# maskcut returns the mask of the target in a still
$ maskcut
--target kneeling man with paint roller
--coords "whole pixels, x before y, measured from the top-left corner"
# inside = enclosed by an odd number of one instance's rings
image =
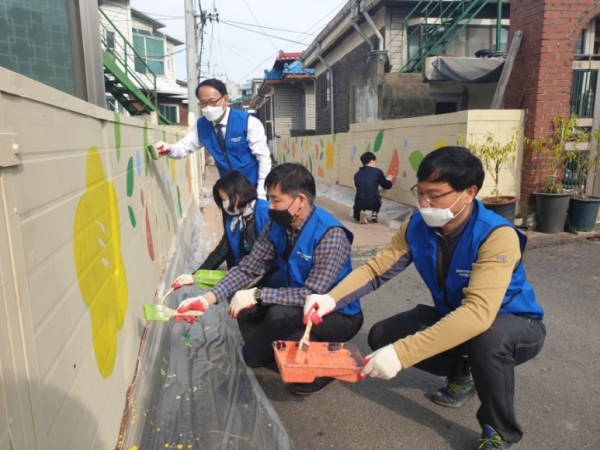
[[[431,293],[434,306],[421,305],[376,323],[369,332],[368,344],[375,351],[366,357],[361,375],[387,379],[393,378],[403,369],[413,366],[433,374],[446,377],[446,385],[431,394],[431,401],[443,406],[457,408],[477,394],[481,402],[477,417],[482,429],[479,449],[509,449],[522,438],[523,432],[514,413],[515,366],[534,358],[542,348],[546,333],[541,306],[537,303],[533,289],[528,282],[522,260],[526,237],[505,219],[486,209],[475,197],[482,186],[485,173],[480,160],[463,147],[444,147],[426,155],[417,172],[417,183],[411,190],[416,198],[418,209],[407,222],[402,225],[390,243],[371,260],[355,270],[326,295],[309,295],[305,305],[305,313],[325,317],[341,303],[345,304],[374,290],[413,263]]]
[[[241,311],[258,303],[270,305],[264,324],[243,346],[243,355],[246,363],[252,367],[259,367],[274,361],[272,343],[279,340],[298,341],[304,335],[303,308],[306,297],[311,294],[324,294],[351,272],[351,252],[352,234],[326,211],[314,205],[316,190],[315,180],[310,172],[301,164],[287,163],[276,166],[266,177],[265,184],[270,204],[269,220],[250,252],[237,266],[233,267],[217,285],[203,296],[187,299],[180,304],[178,313],[194,310],[204,311],[211,305],[226,300],[233,295],[230,302],[229,314],[236,319]],[[352,338],[361,328],[363,320],[359,299],[355,298],[350,301],[338,303],[335,307],[310,334],[310,340],[325,342],[344,342]],[[276,262],[286,279],[287,287],[242,289],[263,274]],[[295,383],[288,385],[291,391],[300,395],[309,395],[320,391],[336,380],[322,377],[311,383]]]

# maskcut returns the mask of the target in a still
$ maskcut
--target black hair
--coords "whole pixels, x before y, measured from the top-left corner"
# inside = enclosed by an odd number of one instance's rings
[[[374,153],[370,152],[364,152],[360,157],[360,159],[363,165],[365,165],[365,166],[371,162],[376,160],[376,157]]]
[[[200,99],[199,95],[199,91],[201,87],[206,86],[212,87],[218,91],[223,97],[228,94],[226,86],[223,82],[217,79],[213,78],[211,79],[207,79],[201,82],[196,89],[195,93],[197,98]]]
[[[462,191],[474,185],[480,192],[485,176],[485,172],[481,160],[470,152],[467,148],[456,146],[446,146],[432,152],[427,155],[422,161],[417,171],[417,182],[427,181],[438,183],[447,183],[456,191]]]
[[[265,189],[278,186],[282,193],[295,197],[299,193],[304,194],[308,199],[311,205],[313,204],[316,196],[316,186],[314,177],[303,165],[296,163],[285,163],[276,166],[267,176],[265,180]]]
[[[238,209],[245,207],[257,198],[257,190],[241,172],[235,171],[230,171],[218,180],[213,187],[213,197],[217,205],[220,209],[224,209],[222,200],[219,194],[219,190],[220,190],[226,193],[229,199],[230,205],[228,209],[231,213],[237,205]]]

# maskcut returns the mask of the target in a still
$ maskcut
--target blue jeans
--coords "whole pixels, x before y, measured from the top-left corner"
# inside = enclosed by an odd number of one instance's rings
[[[492,325],[488,330],[456,347],[418,363],[415,367],[436,375],[452,378],[467,377],[471,372],[481,404],[476,417],[481,425],[491,425],[506,441],[516,443],[523,437],[523,431],[516,419],[514,408],[514,395],[515,385],[514,368],[536,356],[542,348],[546,334],[546,327],[542,320],[509,314],[498,314]],[[391,317],[375,324],[369,332],[368,342],[373,351],[431,326],[443,318],[433,306],[419,305],[412,310]]]

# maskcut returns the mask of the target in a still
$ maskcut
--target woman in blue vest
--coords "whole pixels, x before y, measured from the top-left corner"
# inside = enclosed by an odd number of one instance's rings
[[[279,340],[299,341],[305,330],[303,319],[303,306],[307,295],[325,293],[351,272],[351,252],[352,234],[326,211],[314,205],[316,186],[312,174],[301,164],[288,163],[276,166],[265,180],[270,202],[269,221],[248,256],[235,267],[210,291],[203,296],[189,299],[181,303],[178,312],[185,312],[191,309],[204,311],[211,305],[225,300],[232,296],[229,309],[230,315],[235,318],[246,308],[250,308],[259,302],[270,306],[264,325],[246,342],[242,350],[246,363],[254,368],[274,361],[272,342]],[[332,313],[327,316],[318,327],[314,327],[309,338],[314,341],[333,342],[344,342],[352,338],[360,329],[364,319],[359,300],[355,298],[347,302],[340,302]],[[280,288],[244,289],[254,278],[263,274],[275,260],[285,278],[286,287]],[[309,395],[320,391],[336,381],[330,378],[318,378],[312,383],[295,383],[288,386],[297,395]]]
[[[354,271],[326,295],[310,295],[305,306],[305,315],[317,308],[317,316],[327,315],[339,302],[344,303],[365,295],[378,287],[413,263],[432,296],[433,306],[419,305],[412,310],[395,315],[374,325],[369,332],[368,343],[375,352],[367,356],[362,375],[387,379],[395,377],[401,369],[413,366],[433,374],[446,377],[446,385],[431,394],[431,401],[443,406],[457,409],[476,394],[482,403],[476,415],[482,429],[479,449],[509,449],[522,438],[523,432],[514,413],[515,366],[534,358],[542,348],[546,333],[543,310],[536,300],[533,288],[528,282],[522,260],[526,236],[505,219],[486,209],[475,197],[482,187],[485,173],[480,160],[463,147],[445,147],[427,154],[417,172],[417,183],[411,190],[416,197],[418,210],[398,231],[390,243],[373,259]]]
[[[198,150],[204,145],[213,158],[221,177],[230,171],[236,170],[244,174],[257,189],[260,198],[265,198],[264,180],[271,168],[271,157],[263,125],[258,119],[244,111],[230,108],[228,104],[229,98],[225,84],[217,79],[208,79],[201,82],[196,90],[196,95],[199,99],[203,117],[199,119],[197,123],[183,139],[173,145],[160,141],[155,146],[161,156],[166,156],[177,159],[181,159]]]
[[[229,268],[239,264],[243,257],[249,254],[256,240],[267,224],[269,205],[267,201],[257,198],[257,191],[242,173],[235,171],[228,173],[217,181],[213,187],[213,197],[217,206],[226,214],[223,237],[217,246],[204,261],[198,270],[214,270],[219,268],[227,259]],[[277,265],[273,264],[257,284],[259,286],[280,287],[282,282],[281,276],[277,274]],[[183,286],[194,284],[193,276],[189,274],[182,274],[174,280],[170,287],[177,289]],[[266,313],[262,311],[258,311],[253,315],[248,317],[250,322],[259,321]]]

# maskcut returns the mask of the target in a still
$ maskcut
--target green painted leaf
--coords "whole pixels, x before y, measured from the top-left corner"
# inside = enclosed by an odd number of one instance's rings
[[[322,147],[326,146],[324,144],[324,142],[321,138],[320,141],[320,146]]]
[[[182,210],[181,199],[181,195],[180,190],[178,185],[177,187],[177,200],[178,210],[180,218],[182,217]]]
[[[133,228],[137,227],[136,226],[136,220],[134,212],[132,207],[128,205],[128,210],[130,222]]]
[[[166,214],[167,227],[169,232],[171,231],[170,228],[170,221],[169,216],[166,212],[165,216]]]
[[[116,150],[117,160],[118,162],[120,160],[121,148],[121,128],[120,115],[116,112],[114,112],[114,121],[115,119],[114,126],[115,146]]]
[[[134,162],[133,157],[130,157],[128,161],[127,168],[126,186],[127,196],[130,197],[133,195],[134,185]]]
[[[144,173],[147,177],[149,173],[149,169],[150,157],[147,151],[144,151]],[[143,138],[143,148],[147,150],[148,144],[148,126],[147,122],[144,123]]]
[[[310,155],[308,160],[309,162],[309,169],[312,174],[313,169],[312,164],[312,158]]]
[[[382,130],[380,130],[377,135],[375,139],[373,152],[376,153],[380,150],[382,143],[384,135],[384,131]]]
[[[424,156],[421,151],[417,150],[414,150],[409,157],[409,162],[413,171],[417,171],[420,165],[420,164],[424,158]]]
[[[369,142],[366,148],[365,152],[369,152],[371,148],[371,143]]]
[[[323,160],[324,154],[324,152],[321,152],[319,158],[319,160]]]
[[[333,143],[334,145],[336,140],[337,135],[335,134],[333,134],[333,139],[332,137]]]

